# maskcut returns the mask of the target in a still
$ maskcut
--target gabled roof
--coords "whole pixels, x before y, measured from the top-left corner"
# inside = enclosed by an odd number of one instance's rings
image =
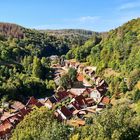
[[[77,96],[78,95],[82,94],[85,89],[86,88],[71,88],[69,91],[75,95]]]
[[[36,99],[32,96],[32,98],[31,96],[26,105],[26,106],[30,105],[34,105],[39,101]]]
[[[72,113],[68,110],[70,109],[68,109],[64,106],[61,107],[61,112],[67,117],[73,116],[72,115]]]
[[[79,82],[83,82],[84,77],[83,74],[79,74],[77,75],[77,79]]]
[[[43,104],[33,97],[30,97],[30,98],[27,103],[26,106],[30,106],[31,104],[31,106],[34,105],[38,107],[44,106],[43,105]]]
[[[43,106],[43,104],[42,103],[38,101],[35,105],[36,106],[39,108]]]
[[[58,91],[55,95],[56,99],[59,101],[60,101],[66,97],[68,97],[68,92],[66,91],[60,91],[59,93]]]
[[[9,133],[13,126],[12,125],[8,120],[6,120],[1,123],[3,124],[0,124],[0,136],[4,135],[8,133]]]
[[[21,109],[25,107],[25,105],[18,101],[15,101],[11,106],[11,108],[16,109],[14,110],[18,110]]]
[[[21,114],[23,116],[27,115],[31,110],[32,109],[29,109],[23,108],[19,110],[19,114]]]
[[[81,106],[86,104],[86,101],[84,97],[82,96],[84,95],[80,95],[76,97],[75,96],[75,101]]]
[[[0,118],[1,121],[3,121],[12,116],[14,115],[9,112],[4,112]]]
[[[102,103],[105,104],[105,105],[110,103],[110,99],[107,97],[103,97],[101,100]]]
[[[52,104],[57,102],[57,99],[53,96],[49,97],[48,99]]]

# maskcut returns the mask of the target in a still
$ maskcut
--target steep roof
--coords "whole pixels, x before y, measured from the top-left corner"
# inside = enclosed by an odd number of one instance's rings
[[[72,115],[72,113],[68,110],[70,109],[68,109],[64,106],[61,107],[61,112],[67,117],[73,116]]]
[[[23,116],[27,115],[31,110],[32,109],[30,109],[23,108],[19,110],[19,113]]]
[[[30,98],[27,103],[26,106],[29,106],[32,105],[30,106],[35,105],[38,107],[44,106],[43,105],[43,104],[33,97],[30,97]]]
[[[58,101],[60,101],[66,97],[68,96],[68,95],[67,91],[59,91],[61,92],[57,92],[55,96]]]
[[[29,105],[34,105],[39,101],[36,99],[32,96],[32,98],[31,96],[26,105],[28,106]]]
[[[110,99],[107,97],[103,97],[101,100],[102,103],[105,104],[105,105],[110,103]]]
[[[25,107],[25,105],[18,101],[15,101],[11,106],[11,108],[16,109],[16,110],[21,109]]]
[[[9,112],[4,112],[0,118],[1,121],[3,121],[12,116],[12,115],[14,115]]]
[[[80,95],[76,97],[75,96],[75,101],[81,106],[86,104],[86,101],[84,97],[82,96],[84,95]]]
[[[53,96],[51,97],[48,98],[48,99],[52,104],[57,102],[57,99]]]
[[[6,120],[1,123],[3,124],[0,124],[0,136],[4,135],[9,132],[10,132],[10,131],[12,128],[13,127],[11,123],[7,120]]]
[[[84,77],[83,74],[78,74],[77,79],[79,82],[83,82]]]

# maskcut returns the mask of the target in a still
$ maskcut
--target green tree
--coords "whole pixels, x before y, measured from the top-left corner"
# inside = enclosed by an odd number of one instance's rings
[[[53,113],[52,113],[45,108],[47,107],[43,107],[39,109],[37,108],[24,118],[24,120],[19,123],[14,131],[10,140],[55,140],[67,140],[69,136],[70,132],[70,131],[69,127],[64,125],[65,124],[58,123],[53,117]]]
[[[127,80],[127,83],[128,89],[132,90],[132,88],[133,88],[140,78],[140,70],[138,69],[134,69],[130,74]]]
[[[66,90],[70,84],[70,80],[68,75],[66,74],[64,75],[60,78],[60,84],[59,82],[60,86],[61,86],[65,88]]]
[[[73,68],[69,68],[68,73],[69,78],[72,84],[74,81],[76,81],[77,75],[77,70]]]
[[[34,56],[33,63],[33,68],[32,72],[33,76],[38,78],[42,78],[42,65],[39,58],[35,57]]]

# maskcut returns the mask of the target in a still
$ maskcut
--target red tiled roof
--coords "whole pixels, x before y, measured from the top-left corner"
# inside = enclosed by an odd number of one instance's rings
[[[64,106],[61,107],[61,112],[67,117],[69,117],[73,114],[68,110],[70,109],[68,109]]]
[[[30,98],[27,103],[26,105],[28,106],[29,105],[34,105],[39,101],[33,97],[30,97]]]
[[[60,101],[66,97],[68,96],[68,92],[66,91],[62,91],[57,93],[56,94],[55,96],[58,101]]]
[[[85,99],[87,104],[89,105],[95,102],[93,99],[94,98],[87,98]]]
[[[109,104],[110,103],[110,99],[107,97],[103,97],[101,101],[101,102],[105,104]]]
[[[30,106],[34,105],[38,107],[44,106],[43,105],[43,104],[33,97],[30,97],[29,101],[27,102],[26,106],[29,106],[32,105]]]
[[[21,109],[25,107],[25,105],[24,105],[20,102],[19,101],[15,101],[11,106],[11,108],[16,109],[16,110]]]
[[[28,114],[31,110],[32,109],[28,109],[24,108],[22,109],[20,109],[19,112],[22,116],[24,116]]]
[[[84,78],[83,74],[78,74],[77,79],[79,82],[82,82]]]
[[[42,103],[38,101],[35,105],[35,106],[40,107],[44,106],[43,105]]]
[[[85,105],[86,103],[85,99],[82,95],[78,95],[80,96],[75,97],[75,101],[78,102],[79,105]]]
[[[8,120],[5,120],[5,122],[4,120],[0,126],[0,136],[4,135],[10,132],[13,126],[12,125]]]

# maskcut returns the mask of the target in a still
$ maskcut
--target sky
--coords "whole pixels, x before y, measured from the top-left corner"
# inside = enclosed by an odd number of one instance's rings
[[[0,22],[4,22],[15,23],[28,28],[43,29],[84,29],[102,32],[103,31],[107,31],[115,28],[132,19],[140,17],[140,0],[0,0]]]

